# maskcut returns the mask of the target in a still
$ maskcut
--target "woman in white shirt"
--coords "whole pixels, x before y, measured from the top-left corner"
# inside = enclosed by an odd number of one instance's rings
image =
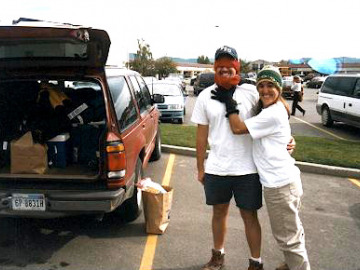
[[[285,263],[277,268],[277,270],[310,270],[310,266],[307,253],[305,246],[305,239],[304,230],[299,215],[299,211],[303,192],[299,169],[295,165],[295,161],[287,151],[286,146],[290,139],[291,133],[290,125],[288,119],[290,117],[289,108],[285,101],[281,96],[282,86],[282,78],[278,69],[272,66],[266,66],[259,72],[256,85],[260,96],[260,99],[254,116],[243,121],[238,115],[238,111],[234,111],[227,115],[233,134],[249,134],[253,139],[253,157],[260,177],[260,181],[264,187],[264,195],[270,220],[273,235],[284,254],[285,259]],[[225,93],[214,90],[212,98],[220,101],[226,104],[233,98]]]

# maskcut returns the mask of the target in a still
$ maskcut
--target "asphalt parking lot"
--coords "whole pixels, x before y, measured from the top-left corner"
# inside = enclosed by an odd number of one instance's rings
[[[50,220],[22,220],[0,219],[0,269],[5,270],[55,270],[59,269],[76,270],[88,269],[135,270],[155,269],[162,270],[198,270],[209,258],[212,241],[210,221],[212,208],[205,205],[202,187],[196,180],[196,162],[194,157],[169,154],[164,154],[159,161],[151,163],[145,171],[145,175],[160,183],[167,181],[174,189],[174,199],[170,216],[170,225],[163,236],[146,235],[144,228],[144,218],[142,214],[135,222],[125,224],[108,219],[99,222],[89,217],[78,217]],[[341,177],[303,173],[302,177],[304,189],[304,194],[301,215],[305,230],[308,250],[313,269],[322,270],[358,270],[360,263],[358,252],[360,248],[360,203],[359,199],[360,181]],[[229,216],[226,249],[226,270],[245,269],[247,265],[248,251],[244,234],[244,228],[237,209],[232,205]],[[263,235],[262,256],[265,262],[265,269],[273,269],[283,259],[271,234],[265,205],[259,212]]]

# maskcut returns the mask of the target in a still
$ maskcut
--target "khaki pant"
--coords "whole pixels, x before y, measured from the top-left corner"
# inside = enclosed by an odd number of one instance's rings
[[[307,253],[305,246],[305,239],[304,230],[299,215],[299,211],[301,203],[301,197],[303,193],[301,181],[296,181],[294,182],[279,188],[270,188],[264,187],[264,194],[273,235],[279,245],[280,249],[284,252],[285,261],[291,270],[310,270],[310,266]]]

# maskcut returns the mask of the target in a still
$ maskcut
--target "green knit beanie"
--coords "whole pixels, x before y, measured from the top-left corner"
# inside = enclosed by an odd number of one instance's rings
[[[263,81],[269,81],[273,83],[274,83],[275,87],[277,87],[280,91],[282,88],[282,77],[278,68],[274,66],[268,65],[267,65],[258,73],[256,83],[256,87],[258,87],[258,84]]]

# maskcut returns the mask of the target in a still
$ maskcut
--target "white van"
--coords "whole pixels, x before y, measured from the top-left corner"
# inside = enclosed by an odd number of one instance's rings
[[[343,122],[346,124],[360,128],[360,74],[344,74],[342,75],[332,75],[327,77],[320,90],[316,107],[317,111],[321,116],[323,126],[328,126],[328,127],[332,125],[334,121],[339,122]]]

